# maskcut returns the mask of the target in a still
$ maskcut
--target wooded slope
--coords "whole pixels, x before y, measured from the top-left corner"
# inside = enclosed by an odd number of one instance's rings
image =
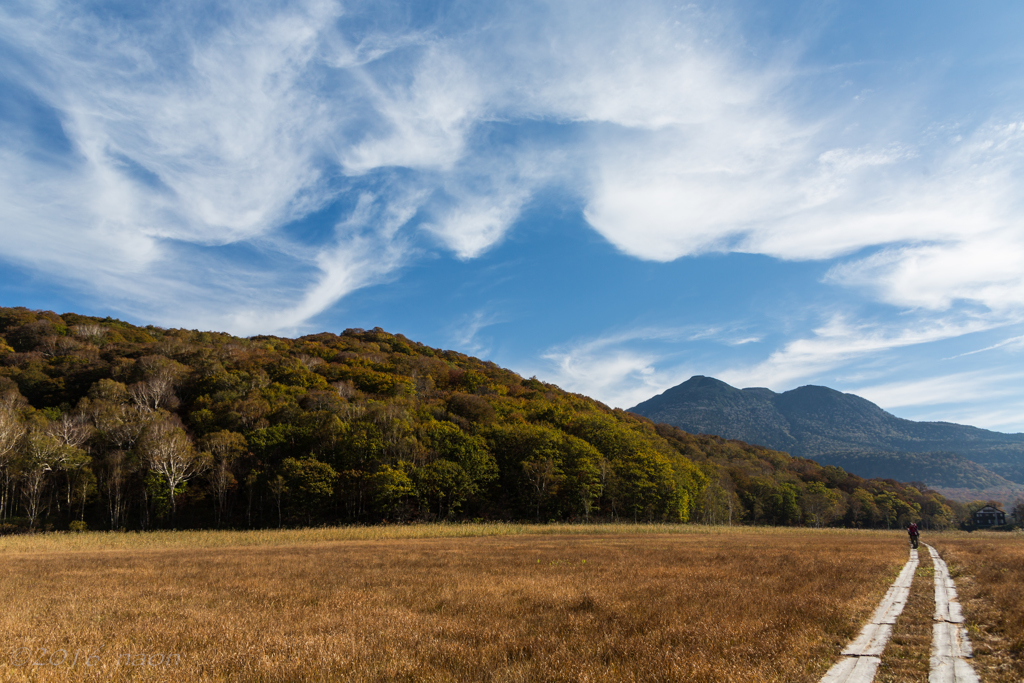
[[[92,528],[235,527],[446,519],[610,519],[872,526],[894,526],[914,517],[936,527],[954,524],[963,509],[932,492],[891,481],[860,479],[841,470],[739,442],[687,434],[460,353],[431,348],[380,329],[309,335],[295,339],[261,336],[244,339],[221,333],[134,326],[116,319],[0,307],[0,519],[9,529],[50,525],[64,529],[77,520]]]

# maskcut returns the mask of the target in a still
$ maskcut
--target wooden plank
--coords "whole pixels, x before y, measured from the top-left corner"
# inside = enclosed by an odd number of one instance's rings
[[[964,619],[953,580],[949,575],[948,567],[933,547],[927,546],[935,567],[934,582],[936,607],[934,616],[932,652],[930,662],[929,683],[978,683],[979,679],[971,666],[965,659],[972,657],[973,653],[966,629],[963,625]]]
[[[872,623],[865,626],[859,637],[843,650],[842,654],[848,656],[880,656],[892,634],[892,626],[888,624],[876,624]]]
[[[821,679],[821,683],[872,683],[877,669],[880,663],[880,658],[875,656],[866,656],[864,657],[847,657],[842,659]]]

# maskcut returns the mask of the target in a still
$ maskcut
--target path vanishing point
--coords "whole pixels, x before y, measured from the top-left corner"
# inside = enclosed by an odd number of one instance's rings
[[[934,564],[935,609],[929,679],[929,683],[978,683],[979,679],[967,659],[973,656],[955,586],[945,563],[934,548],[925,544]],[[910,558],[895,581],[886,593],[872,617],[859,634],[842,652],[843,658],[832,667],[821,680],[821,683],[869,683],[873,680],[893,628],[907,601],[914,576],[919,563],[917,550],[910,550]]]

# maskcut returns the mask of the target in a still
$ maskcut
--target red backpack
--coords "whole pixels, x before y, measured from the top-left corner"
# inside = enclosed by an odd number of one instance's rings
[[[916,535],[919,533],[918,530],[916,523],[912,523],[909,527],[907,532],[911,535]]]

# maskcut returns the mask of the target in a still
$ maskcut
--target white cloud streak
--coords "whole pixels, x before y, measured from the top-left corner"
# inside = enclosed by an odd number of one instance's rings
[[[543,358],[550,363],[543,374],[565,389],[596,398],[613,407],[627,408],[667,388],[672,383],[666,384],[655,367],[658,357],[652,354],[645,354],[621,348],[599,353],[587,348],[574,348],[566,351],[546,353]]]
[[[778,389],[793,388],[798,382],[844,366],[855,360],[870,356],[876,356],[897,349],[927,344],[989,329],[995,325],[981,320],[954,321],[950,320],[918,320],[906,327],[849,322],[843,315],[834,315],[823,325],[814,330],[811,336],[790,341],[762,362],[750,367],[728,369],[720,373],[719,378],[736,386],[762,386]]]
[[[676,346],[690,341],[718,339],[722,333],[720,328],[700,329],[690,327],[668,328],[655,328],[645,327],[606,335],[549,349],[541,358],[547,362],[541,372],[529,368],[524,373],[547,377],[560,386],[571,391],[594,397],[613,407],[628,408],[686,379],[693,374],[692,368],[672,362],[673,353],[665,350],[665,345]]]
[[[995,403],[984,404],[980,406],[963,406],[956,410],[947,409],[931,413],[923,412],[913,415],[912,419],[927,421],[939,421],[961,423],[1007,433],[1024,433],[1024,401],[1013,401],[1001,400]]]
[[[505,321],[499,313],[478,310],[464,317],[451,331],[450,335],[457,347],[473,354],[484,355],[489,352],[489,345],[487,341],[481,339],[479,335],[486,328]]]
[[[130,308],[146,308],[149,319],[185,313],[179,324],[215,317],[215,308],[243,306],[256,282],[271,286],[263,300],[281,299],[267,273],[247,272],[228,260],[203,269],[175,259],[178,245],[219,247],[267,236],[280,226],[324,205],[333,195],[324,187],[318,143],[331,128],[316,95],[300,87],[309,65],[315,60],[319,31],[338,15],[330,3],[308,3],[289,12],[240,11],[240,7],[226,8],[229,22],[192,35],[184,34],[194,18],[183,4],[162,21],[105,23],[66,3],[50,2],[0,11],[0,38],[34,65],[35,73],[21,82],[34,98],[55,110],[74,153],[54,161],[12,147],[0,150],[4,159],[0,196],[6,219],[0,226],[5,240],[4,257],[87,287]],[[226,270],[238,277],[234,283],[220,276]]]
[[[925,406],[962,403],[972,401],[997,399],[1015,394],[1020,379],[1024,378],[1024,373],[997,373],[983,370],[957,373],[913,381],[894,382],[845,390],[861,396],[887,409],[911,406]]]
[[[976,350],[959,354],[948,359],[947,360],[969,356],[1001,348],[1006,348],[1011,350],[1024,349],[1024,335],[1009,338],[995,344]]]

